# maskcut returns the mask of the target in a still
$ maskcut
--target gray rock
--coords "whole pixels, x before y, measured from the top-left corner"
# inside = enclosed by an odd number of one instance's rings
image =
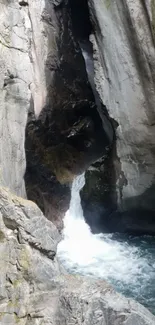
[[[31,325],[67,325],[71,324],[88,325],[155,325],[155,317],[142,306],[118,294],[107,284],[103,281],[95,281],[67,275],[58,262],[56,256],[56,246],[61,238],[55,226],[45,218],[37,206],[33,203],[11,194],[8,189],[0,187],[0,325],[8,324]],[[51,88],[54,74],[52,68],[47,68],[46,63],[52,56],[55,67],[57,60],[57,46],[56,39],[58,32],[58,26],[52,1],[39,0],[23,1],[16,0],[11,1],[1,0],[0,5],[0,70],[1,74],[0,85],[0,154],[1,184],[9,186],[11,190],[19,195],[25,196],[25,191],[23,179],[25,168],[25,154],[24,150],[25,134],[25,128],[28,110],[33,102],[36,117],[46,103],[47,88],[50,84]]]
[[[55,226],[43,216],[42,212],[39,209],[34,203],[15,196],[10,194],[7,189],[1,188],[0,193],[0,256],[1,254],[0,266],[0,324],[13,324],[18,322],[20,324],[29,324],[28,319],[32,309],[32,313],[40,313],[34,308],[38,303],[38,299],[44,295],[48,295],[48,291],[53,290],[53,286],[55,289],[54,277],[60,275],[60,268],[55,257],[57,244],[60,239],[60,236]],[[44,304],[41,299],[42,305],[42,309]]]
[[[103,102],[106,106],[110,116],[117,122],[116,135],[116,151],[117,155],[113,160],[116,177],[117,197],[117,204],[123,209],[136,207],[155,210],[154,190],[155,180],[155,140],[154,136],[155,128],[155,59],[154,34],[154,7],[153,2],[149,1],[116,0],[112,1],[94,0],[89,0],[90,11],[95,33],[91,37],[94,49],[95,78],[97,89]]]
[[[0,324],[38,325],[45,325],[49,324],[56,325],[74,324],[85,325],[155,325],[155,317],[141,305],[116,293],[113,288],[103,281],[96,281],[66,274],[62,268],[58,263],[55,256],[57,243],[61,239],[55,226],[45,218],[39,209],[34,203],[12,195],[6,188],[0,188],[0,291]]]
[[[1,76],[0,83],[0,170],[0,183],[9,187],[12,191],[21,196],[25,196],[25,187],[23,179],[25,171],[25,152],[24,148],[25,138],[25,130],[28,111],[32,102],[37,116],[46,102],[46,88],[48,85],[45,75],[45,69],[48,53],[49,43],[51,44],[50,53],[55,58],[57,51],[55,40],[57,33],[56,17],[55,16],[52,2],[48,1],[48,10],[52,18],[53,24],[52,26],[43,20],[42,17],[46,7],[47,1],[43,0],[22,1],[16,0],[12,1],[2,0],[0,3],[0,72]],[[52,85],[53,74],[47,77]]]
[[[53,0],[53,3],[55,7],[57,7],[61,5],[63,1],[64,0]]]

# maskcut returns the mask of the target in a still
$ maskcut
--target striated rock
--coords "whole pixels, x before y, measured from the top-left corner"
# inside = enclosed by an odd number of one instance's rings
[[[60,237],[56,228],[52,223],[45,218],[40,210],[34,203],[12,195],[6,188],[0,188],[0,295],[0,324],[38,325],[44,325],[51,324],[55,325],[66,324],[93,325],[97,324],[112,325],[154,325],[155,321],[155,317],[141,305],[116,293],[108,284],[103,281],[96,281],[76,276],[67,275],[59,265],[56,258],[56,247]]]
[[[112,1],[94,0],[88,0],[92,23],[94,28],[94,32],[91,38],[94,50],[95,78],[96,86],[101,98],[109,113],[110,117],[114,119],[116,123],[116,155],[113,160],[115,177],[114,181],[116,185],[117,201],[119,208],[123,210],[135,208],[155,211],[154,189],[155,187],[155,140],[154,136],[155,130],[155,60],[154,33],[154,1],[138,1],[127,0],[123,1],[117,0]]]
[[[31,324],[31,318],[36,317],[35,324],[37,324],[39,310],[39,301],[42,301],[42,307],[44,309],[43,296],[48,295],[48,290],[50,291],[53,286],[53,277],[60,275],[60,269],[55,257],[57,244],[60,239],[58,232],[55,226],[43,216],[42,212],[39,209],[34,203],[15,196],[9,193],[7,189],[0,188],[0,254],[1,258],[0,263],[0,324],[17,324]],[[42,317],[41,319],[39,324],[41,324]]]
[[[51,1],[47,2],[43,0],[31,1],[25,1],[13,0],[11,3],[6,0],[2,0],[0,4],[0,71],[1,75],[0,86],[0,136],[1,140],[0,147],[0,179],[2,184],[9,186],[11,190],[21,196],[25,196],[25,188],[23,179],[25,171],[25,153],[24,149],[25,135],[25,130],[28,111],[33,101],[35,112],[38,115],[46,102],[46,98],[48,82],[45,76],[45,69],[47,58],[49,54],[48,47],[50,42],[51,45],[50,54],[55,58],[57,50],[56,40],[57,30],[56,19]],[[53,76],[51,71],[49,78],[51,85]],[[52,23],[47,19],[50,15],[52,18]],[[48,4],[48,9],[45,8]]]
[[[28,197],[36,202],[48,218],[56,223],[60,230],[62,226],[62,217],[67,209],[70,196],[69,184],[74,176],[82,172],[93,162],[106,153],[104,148],[109,146],[109,141],[103,129],[101,119],[96,108],[93,92],[90,86],[83,56],[79,45],[73,31],[70,7],[68,1],[41,0],[25,1],[14,0],[10,6],[3,0],[0,5],[0,52],[1,86],[0,97],[1,105],[0,112],[1,116],[0,135],[1,139],[0,170],[0,180],[2,185],[7,186],[16,194],[25,197],[27,192]],[[25,179],[26,183],[26,192],[23,178],[24,178],[26,164],[25,158],[27,162],[27,166]],[[24,143],[26,147],[26,158],[25,156]]]

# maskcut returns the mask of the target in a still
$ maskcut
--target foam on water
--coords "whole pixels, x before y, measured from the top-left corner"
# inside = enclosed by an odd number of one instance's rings
[[[150,304],[155,307],[155,291],[154,287],[155,275],[155,262],[153,262],[155,255],[155,244],[153,249],[151,244],[148,249],[147,237],[143,237],[139,244],[139,240],[126,238],[121,239],[117,238],[117,240],[113,238],[114,236],[110,234],[102,234],[96,235],[92,234],[90,228],[85,222],[81,205],[80,192],[85,183],[84,174],[82,174],[75,179],[72,186],[70,207],[65,216],[64,221],[64,227],[63,238],[58,247],[58,257],[68,271],[88,276],[92,276],[96,278],[101,278],[106,279],[113,283],[117,289],[129,296],[131,296],[137,299],[146,305]]]

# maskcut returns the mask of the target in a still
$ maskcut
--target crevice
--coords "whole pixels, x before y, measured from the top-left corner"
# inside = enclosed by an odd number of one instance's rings
[[[19,1],[19,5],[22,6],[28,6],[28,4],[27,0],[21,0],[23,1]]]
[[[59,37],[55,41],[57,48],[57,56],[53,60],[53,56],[49,55],[47,59],[45,70],[47,77],[47,86],[48,92],[46,105],[42,110],[38,118],[35,118],[33,103],[32,103],[27,125],[26,136],[27,169],[25,177],[28,198],[35,201],[43,211],[47,218],[53,221],[60,230],[62,227],[62,218],[69,205],[70,199],[70,185],[75,176],[85,171],[89,166],[100,158],[106,156],[112,145],[113,141],[113,128],[106,109],[102,104],[96,90],[94,80],[93,51],[89,36],[92,32],[92,27],[90,22],[87,1],[67,0],[63,1],[57,1],[54,5],[56,20],[59,25]],[[43,19],[51,23],[52,19],[50,6],[48,2],[44,12]],[[52,42],[49,38],[49,50]],[[52,74],[51,85],[49,81]],[[56,23],[53,21],[52,26]]]
[[[19,51],[23,53],[27,53],[27,51],[26,51],[21,48],[17,48],[13,46],[10,46],[6,44],[2,41],[0,39],[0,44],[5,47],[9,49],[11,49]]]
[[[101,101],[100,97],[96,89],[93,53],[93,47],[90,40],[91,36],[94,32],[92,23],[89,15],[88,0],[69,0],[69,4],[71,9],[71,14],[74,36],[80,47],[81,53],[85,62],[85,67],[90,85],[94,96],[95,105],[94,109],[98,111],[100,118],[100,123],[102,120],[102,127],[105,133],[105,136],[108,140],[107,150],[102,157],[102,158],[92,164],[91,168],[86,171],[86,183],[84,188],[81,192],[82,203],[85,219],[90,226],[93,232],[100,232],[103,228],[104,218],[116,210],[117,203],[116,190],[116,177],[113,164],[115,151],[115,130],[118,126],[117,122],[110,118],[106,108]],[[104,142],[101,143],[104,147]]]
[[[54,260],[54,258],[56,254],[56,252],[54,251],[45,249],[40,246],[37,246],[37,244],[30,241],[28,241],[28,242],[30,246],[31,247],[36,250],[37,250],[41,253],[49,258],[49,259]]]
[[[83,57],[85,62],[85,67],[90,85],[94,96],[94,100],[103,125],[103,128],[108,138],[110,143],[112,143],[114,135],[114,130],[109,116],[106,107],[102,103],[100,99],[99,95],[96,89],[95,81],[95,77],[93,57],[93,48],[92,44],[90,40],[90,36],[93,32],[93,27],[91,23],[89,15],[88,0],[69,0],[69,4],[71,9],[71,15],[73,27],[73,30],[75,38],[79,44],[81,51]],[[79,23],[80,20],[80,25]]]

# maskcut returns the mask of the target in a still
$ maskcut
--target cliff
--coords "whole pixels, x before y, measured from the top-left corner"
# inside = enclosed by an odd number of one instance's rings
[[[71,21],[67,9],[68,2],[59,0],[0,0],[0,128],[0,288],[0,324],[36,325],[59,324],[100,325],[155,325],[155,317],[141,305],[118,294],[107,284],[103,281],[88,280],[66,274],[57,261],[56,250],[60,235],[55,225],[45,217],[35,203],[24,199],[26,195],[24,180],[26,166],[25,149],[26,144],[27,165],[26,184],[27,192],[45,211],[47,207],[46,216],[50,219],[63,214],[69,202],[69,183],[77,173],[81,172],[95,160],[105,154],[105,147],[109,145],[95,106],[93,95],[88,80],[80,49],[68,25]],[[124,202],[131,197],[142,194],[153,185],[154,170],[153,107],[154,102],[153,83],[154,50],[153,41],[154,24],[149,25],[151,14],[148,7],[142,9],[140,3],[133,8],[126,6],[127,13],[123,15],[122,2],[110,1],[89,0],[94,27],[96,32],[91,38],[94,47],[96,76],[96,84],[102,100],[106,106],[110,116],[118,122],[116,147],[121,170],[116,181],[118,185],[121,175],[128,181],[123,187],[118,187],[118,198]],[[133,47],[129,43],[131,33],[128,29],[131,16],[136,38],[135,51],[140,50],[139,64],[144,64],[144,76],[135,59]],[[143,14],[143,21],[134,18],[136,13]],[[61,199],[65,196],[64,201],[58,202],[58,191]],[[81,139],[85,139],[81,148]],[[127,4],[134,4],[131,0]],[[67,71],[71,72],[67,78]],[[53,205],[55,213],[53,217]],[[67,52],[70,47],[71,53]]]
[[[56,26],[54,26],[54,12],[52,4],[48,3],[48,11],[45,7],[45,1],[32,1],[28,3],[27,1],[4,1],[0,2],[0,64],[1,73],[0,90],[0,96],[1,107],[0,112],[1,116],[0,120],[1,144],[0,164],[1,168],[1,180],[4,185],[9,186],[11,190],[20,195],[25,197],[25,188],[23,179],[25,171],[25,151],[24,147],[25,139],[25,132],[28,112],[33,102],[36,115],[38,115],[46,101],[47,87],[45,73],[46,61],[49,54],[48,50],[48,42],[51,41],[51,50],[50,55],[55,55],[56,51]],[[51,25],[49,20],[50,14],[53,17]]]
[[[113,156],[113,168],[114,172],[117,197],[117,203],[120,209],[124,210],[136,208],[141,209],[155,210],[154,198],[155,178],[155,155],[154,151],[155,147],[155,141],[154,137],[155,127],[154,123],[155,119],[155,63],[154,30],[154,1],[132,1],[128,0],[122,1],[115,1],[89,0],[89,4],[94,32],[91,38],[94,50],[94,57],[96,86],[103,102],[106,106],[110,116],[116,123],[115,131],[116,133],[116,152]]]

